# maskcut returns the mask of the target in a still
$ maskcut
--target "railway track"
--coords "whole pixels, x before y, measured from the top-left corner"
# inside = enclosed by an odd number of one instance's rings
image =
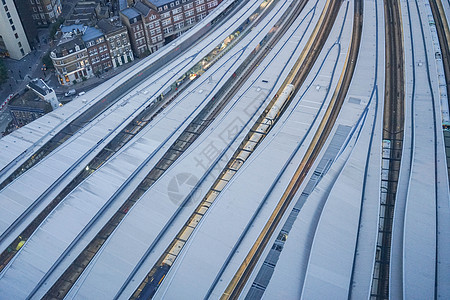
[[[127,92],[141,83],[143,79],[149,77],[166,64],[186,49],[196,44],[200,41],[212,31],[211,29],[219,26],[226,16],[239,7],[241,7],[249,0],[235,0],[225,12],[212,21],[213,26],[206,26],[207,30],[194,38],[185,41],[177,48],[171,51],[153,63],[138,72],[121,84],[119,88],[115,88],[106,95],[102,96],[102,100],[95,103],[86,111],[61,129],[56,135],[51,138],[24,162],[9,175],[0,183],[0,191],[4,189],[10,183],[33,167],[60,146],[82,128],[107,110],[121,99]],[[0,177],[8,172],[13,167],[14,161],[0,170]],[[27,155],[32,150],[28,149],[19,155],[19,158]],[[120,80],[119,78],[116,83]]]
[[[119,209],[63,274],[44,296],[44,299],[49,299],[61,297],[66,294],[91,260],[116,227],[124,217],[126,213],[136,202],[164,173],[183,153],[206,129],[215,119],[230,101],[252,73],[256,67],[267,54],[267,48],[262,48],[261,55],[255,58],[256,53],[252,53],[233,74],[219,91],[214,96],[201,112],[192,121],[161,158]],[[259,19],[254,19],[252,26],[256,25],[271,9],[268,5]],[[250,68],[246,66],[251,62]],[[246,36],[242,32],[241,37]],[[252,27],[248,24],[248,28]]]
[[[257,239],[239,268],[224,292],[221,299],[238,299],[240,294],[271,237],[287,208],[297,192],[300,186],[314,162],[328,137],[334,124],[346,95],[352,78],[359,50],[362,29],[363,5],[362,1],[355,1],[355,9],[353,29],[353,36],[345,69],[341,77],[330,104],[320,125],[306,153],[283,195]],[[337,14],[340,3],[334,3],[334,14]]]
[[[139,294],[146,291],[146,281],[153,285],[152,295],[161,282],[162,277],[168,270],[167,266],[173,262],[198,223],[209,207],[226,185],[264,138],[288,105],[291,100],[290,95],[296,92],[305,79],[321,50],[326,39],[316,40],[311,38],[305,48],[283,84],[264,112],[259,118],[237,150],[210,190],[181,230],[152,269],[136,291],[132,298],[139,298]],[[314,36],[318,32],[328,37],[330,27],[336,18],[330,18],[331,14],[327,8],[327,12],[322,15],[321,19],[326,21],[329,26],[325,26],[326,29],[320,27],[316,27]],[[284,97],[289,99],[281,104],[278,101]],[[273,111],[274,107],[281,110],[275,114]],[[167,268],[164,273],[159,272],[162,268]],[[293,81],[297,86],[288,83]],[[291,15],[292,22],[295,17]]]
[[[144,279],[130,299],[141,299],[142,295],[146,298],[152,297],[161,283],[173,262],[200,220],[206,212],[212,203],[231,178],[239,169],[257,146],[264,138],[276,122],[276,120],[282,113],[281,109],[287,107],[290,101],[290,95],[293,91],[293,86],[287,83],[290,80],[285,80],[275,97],[273,98],[239,147],[206,196],[197,207],[192,215],[160,258]],[[275,34],[256,60],[250,68],[251,72],[255,69],[284,35],[306,5],[307,1],[301,1],[290,11],[288,16],[283,16],[279,19],[285,22],[281,24],[275,24],[274,28],[278,28]],[[301,60],[298,60],[293,70],[305,65],[298,63],[304,61],[306,55],[303,55]],[[277,101],[283,97],[286,101],[278,107]],[[289,76],[293,78],[296,73],[291,71]],[[290,88],[289,92],[286,91],[286,86]],[[267,118],[270,114],[270,121],[267,122]]]
[[[21,246],[33,233],[51,212],[69,193],[107,161],[143,129],[174,100],[176,99],[179,94],[185,90],[200,77],[197,77],[192,80],[188,80],[183,84],[178,86],[177,90],[166,95],[168,100],[163,101],[163,97],[159,96],[154,100],[119,133],[91,160],[33,220],[4,250],[0,255],[0,272],[17,253]],[[187,131],[190,133],[184,133],[171,148],[172,152],[177,151],[184,151],[196,138],[192,133],[199,130],[202,132],[213,120],[231,98],[226,101],[222,101],[218,106],[216,101],[211,101],[204,111],[190,124]],[[58,180],[39,197],[5,232],[0,235],[0,242],[4,240],[28,214],[53,188],[53,185],[57,185],[61,180]],[[170,162],[165,164],[159,162],[157,171],[152,174],[151,178],[159,178],[155,173],[160,173],[159,176],[170,166],[174,159],[171,155],[166,153],[163,161]],[[250,31],[250,25],[256,26],[259,23],[263,16],[250,23],[241,25],[243,32],[239,35],[238,40],[246,36]],[[222,97],[226,89],[222,89],[215,95],[216,99]],[[236,42],[224,49],[221,53],[228,51],[236,44]],[[206,115],[214,105],[214,110],[213,115],[207,116]],[[217,62],[217,58],[209,63],[208,69]],[[195,69],[197,65],[201,65],[202,59],[191,69]],[[262,11],[266,15],[271,9],[267,9]],[[204,57],[211,57],[213,50]],[[239,74],[243,71],[239,69],[235,72]],[[232,78],[228,81],[233,81],[237,78]],[[173,85],[180,81],[180,77]],[[97,146],[89,151],[94,151]],[[182,146],[177,148],[177,144]]]
[[[279,90],[247,135],[230,160],[194,212],[172,242],[161,256],[132,296],[131,299],[141,299],[141,294],[146,295],[142,298],[149,298],[153,296],[164,277],[203,216],[220,193],[268,133],[290,102],[291,96],[297,92],[316,60],[331,29],[340,6],[336,1],[335,5],[328,6],[321,16],[319,24],[327,23],[327,26],[315,26],[313,37],[317,35],[326,36],[322,39],[310,38],[307,45]],[[283,26],[290,25],[301,11],[302,7],[297,6],[293,14],[290,15],[288,20]],[[291,84],[293,81],[297,86]]]
[[[447,94],[447,99],[450,108],[450,49],[449,45],[450,41],[450,31],[441,1],[442,0],[428,0],[432,11],[433,17],[435,21],[441,52],[442,61],[444,68],[446,82]]]
[[[387,178],[383,179],[382,186],[387,187],[381,191],[382,196],[380,203],[379,225],[380,223],[377,245],[378,249],[374,269],[371,296],[376,299],[389,299],[389,283],[390,261],[393,218],[402,153],[403,146],[404,126],[404,103],[405,99],[404,80],[403,39],[399,3],[397,0],[394,1],[384,0],[385,20],[385,36],[386,58],[385,81],[385,98],[383,124],[383,133],[384,147],[389,153],[389,158],[384,158],[388,163],[389,169]]]

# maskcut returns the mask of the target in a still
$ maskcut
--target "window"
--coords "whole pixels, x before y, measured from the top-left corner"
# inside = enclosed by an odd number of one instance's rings
[[[201,13],[201,14],[197,16],[198,21],[202,20],[205,16],[206,17],[207,14],[205,13]]]
[[[163,10],[162,7],[159,7],[158,10],[160,12]]]
[[[177,21],[182,20],[183,19],[183,15],[181,14],[177,15],[176,14],[173,18],[174,22]]]
[[[167,10],[168,8],[168,6],[166,5],[164,5],[164,10]]]
[[[180,1],[176,1],[176,5],[179,5],[180,3]]]
[[[174,2],[170,3],[170,7],[174,7],[174,3],[172,3]]]
[[[10,18],[11,18],[11,16],[9,12],[7,12],[7,17]]]
[[[178,30],[184,27],[184,22],[182,22],[174,24],[175,31],[176,30]]]
[[[155,31],[153,28],[151,31],[150,29],[150,34],[153,35],[155,35]]]
[[[192,9],[190,10],[185,12],[185,16],[188,17],[194,15],[194,10]]]
[[[187,10],[191,8],[193,8],[193,3],[189,3],[185,5],[184,4],[184,9]]]
[[[5,11],[8,11],[9,10],[7,6],[5,5],[4,7]]]
[[[11,19],[9,19],[10,24],[13,24],[13,20]]]
[[[164,19],[170,17],[170,12],[166,12],[166,13],[161,14],[161,19]]]
[[[204,0],[196,0],[195,3],[196,5],[200,5],[200,4],[204,3]]]
[[[163,30],[165,34],[167,34],[173,32],[173,27],[172,26],[164,28],[164,30]]]
[[[20,47],[22,47],[22,45],[20,41],[18,43],[19,48]]]
[[[205,10],[205,5],[202,5],[196,8],[197,12],[200,12]]]
[[[19,37],[17,33],[14,34],[14,35],[17,40]]]
[[[173,10],[172,11],[173,14],[176,14],[182,12],[182,8],[180,7],[177,8]]]
[[[158,41],[162,41],[162,35],[158,35],[157,38]]]
[[[167,26],[165,25],[171,24],[171,19],[166,19],[162,21],[162,26]]]
[[[187,19],[186,24],[188,25],[196,23],[195,22],[195,17],[190,17],[192,18]]]
[[[16,30],[15,25],[12,25],[11,27],[14,32]]]
[[[161,29],[159,26],[157,29],[156,27],[156,32],[157,34],[161,33]]]
[[[152,37],[151,39],[152,43],[157,43],[157,38],[156,37]]]
[[[210,2],[209,3],[208,1],[207,6],[209,9],[214,7],[217,6],[217,1],[215,0]]]
[[[36,12],[37,12],[37,11],[36,7],[33,7],[33,11]]]
[[[150,18],[150,20],[152,20],[156,19],[156,15],[151,15]]]

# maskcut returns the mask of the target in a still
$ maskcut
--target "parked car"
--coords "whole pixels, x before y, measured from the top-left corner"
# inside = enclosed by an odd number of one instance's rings
[[[76,90],[74,89],[72,89],[68,91],[64,94],[66,96],[64,97],[69,97],[76,94]]]

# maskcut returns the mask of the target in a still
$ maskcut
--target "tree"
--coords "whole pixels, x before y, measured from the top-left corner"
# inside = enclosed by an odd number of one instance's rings
[[[58,18],[58,20],[54,23],[52,25],[50,29],[49,35],[52,40],[57,31],[64,22],[64,18]]]
[[[42,62],[44,66],[45,65],[47,69],[55,67],[53,66],[53,62],[51,58],[50,57],[50,52],[46,53],[42,58]]]
[[[8,79],[8,76],[7,69],[4,63],[3,59],[0,59],[0,84],[1,84],[5,83]]]

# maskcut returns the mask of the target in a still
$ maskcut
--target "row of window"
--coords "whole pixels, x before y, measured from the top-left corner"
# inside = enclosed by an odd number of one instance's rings
[[[160,12],[168,10],[170,5],[170,8],[172,8],[179,5],[180,3],[180,1],[176,1],[162,7],[159,7],[158,10]],[[208,7],[212,7],[217,5],[217,0],[214,0],[210,2],[208,4]],[[185,10],[193,7],[193,3],[189,3],[185,5],[183,5],[185,9]],[[200,5],[204,3],[206,1],[204,0],[195,0],[195,3],[196,5]],[[181,7],[173,10],[173,14],[181,12]],[[185,3],[186,1],[187,0],[182,0],[181,3]],[[211,2],[211,6],[209,6],[209,5]]]

